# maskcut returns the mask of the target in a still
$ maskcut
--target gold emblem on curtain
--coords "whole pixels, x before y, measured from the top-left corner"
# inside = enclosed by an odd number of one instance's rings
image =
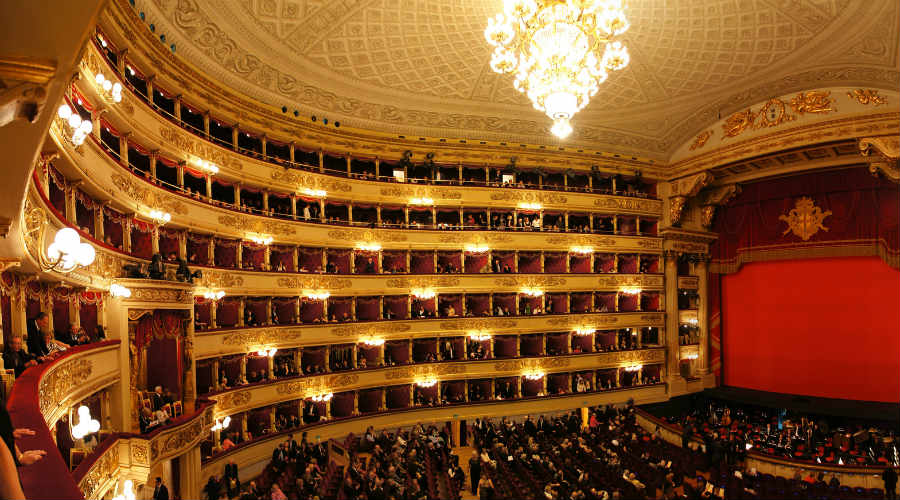
[[[788,214],[779,216],[779,220],[783,220],[788,224],[788,228],[783,232],[783,235],[792,232],[806,242],[821,229],[827,232],[828,228],[823,225],[824,219],[832,214],[831,210],[823,211],[816,205],[811,198],[803,197],[796,201],[795,208],[791,209]]]

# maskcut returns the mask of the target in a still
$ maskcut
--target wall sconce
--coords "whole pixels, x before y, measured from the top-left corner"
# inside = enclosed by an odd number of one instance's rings
[[[113,83],[112,81],[108,79],[101,73],[97,73],[95,76],[95,81],[99,89],[101,89],[104,97],[111,100],[116,103],[122,102],[122,85],[118,82]]]
[[[225,292],[221,290],[217,291],[208,290],[203,293],[203,298],[210,300],[214,300],[216,301],[221,299],[225,296]]]
[[[465,251],[471,253],[485,253],[491,250],[487,245],[483,244],[467,244],[465,247]]]
[[[308,299],[317,301],[324,300],[330,297],[330,292],[322,290],[316,291],[308,291],[304,292],[304,297]]]
[[[230,415],[223,418],[225,419],[215,419],[215,425],[211,429],[212,432],[223,430],[229,427],[231,422]]]
[[[109,290],[110,295],[117,298],[127,298],[131,297],[131,290],[124,286],[114,283],[110,285]]]
[[[269,348],[267,349],[263,349],[256,351],[256,354],[261,357],[266,357],[273,358],[276,353],[278,349],[276,348]]]
[[[634,365],[629,365],[624,368],[626,372],[636,372],[642,369],[644,365],[640,364],[632,364]]]
[[[115,496],[112,500],[135,500],[136,498],[133,489],[133,481],[129,479],[124,481],[122,491],[120,494]]]
[[[326,402],[330,401],[333,397],[333,393],[329,392],[325,393],[324,393],[311,396],[311,400],[315,402]]]
[[[580,336],[588,336],[593,335],[596,330],[595,328],[581,327],[583,328],[578,328],[574,331],[575,335]]]
[[[624,294],[629,295],[636,295],[640,294],[642,291],[641,287],[635,286],[624,286],[626,287],[621,287],[619,291]]]
[[[171,216],[169,213],[154,209],[149,212],[149,217],[153,220],[156,225],[161,226],[171,221]]]
[[[100,428],[100,422],[90,416],[90,409],[84,405],[80,405],[77,411],[79,422],[71,427],[71,432],[74,439],[80,439],[91,433],[97,432]]]
[[[193,164],[209,174],[214,175],[219,173],[219,167],[215,164],[209,161],[198,158],[194,158],[191,163]]]
[[[96,256],[96,251],[92,245],[81,241],[80,236],[76,230],[68,227],[59,230],[56,234],[53,241],[46,250],[46,258],[39,254],[43,271],[56,271],[64,273],[68,273],[80,266],[86,267],[93,263]],[[42,248],[44,233],[42,229],[40,245]]]
[[[485,331],[472,331],[467,334],[469,338],[475,341],[487,341],[491,339],[492,335]]]
[[[436,296],[436,292],[432,289],[412,289],[410,293],[417,299],[424,300],[431,299]]]
[[[304,188],[301,192],[307,196],[318,198],[324,198],[327,196],[327,192],[324,190],[318,189]]]
[[[409,204],[412,205],[429,206],[434,205],[434,200],[429,197],[417,197],[409,199]]]
[[[570,250],[571,253],[580,254],[584,255],[585,254],[590,254],[594,252],[594,251],[593,247],[589,246],[573,246]]]
[[[418,381],[415,382],[417,386],[424,388],[429,388],[435,386],[438,382],[436,378],[431,378],[427,379]]]
[[[356,249],[365,251],[369,251],[374,252],[379,251],[383,248],[379,243],[373,242],[360,242],[356,244]]]
[[[687,325],[688,324],[694,326],[698,326],[699,322],[698,318],[694,317],[692,317],[686,320]]]
[[[545,375],[545,373],[539,371],[536,371],[532,372],[528,372],[522,375],[528,380],[533,380],[533,381],[542,379]]]
[[[273,242],[273,237],[266,235],[250,235],[248,238],[253,242],[257,244],[268,246]]]
[[[531,210],[540,210],[542,209],[542,205],[541,203],[533,202],[523,202],[518,204],[518,208],[520,209]]]
[[[536,288],[530,287],[526,287],[528,288],[524,288],[519,292],[530,297],[539,297],[544,295],[543,290]]]
[[[82,145],[87,136],[93,131],[93,123],[89,120],[83,120],[79,114],[74,112],[65,102],[58,108],[58,116],[68,127],[70,134],[71,132],[70,140],[76,147]]]
[[[385,344],[385,340],[380,338],[375,338],[368,337],[362,338],[359,342],[367,346],[374,347],[381,346]]]
[[[699,358],[699,354],[697,353],[692,353],[685,355],[683,359],[688,360],[695,360]]]

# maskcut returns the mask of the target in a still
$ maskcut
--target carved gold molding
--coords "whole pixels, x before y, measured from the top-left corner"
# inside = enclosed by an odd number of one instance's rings
[[[878,89],[856,89],[847,92],[847,96],[856,101],[860,104],[865,105],[872,104],[876,106],[887,104],[887,98],[878,95]]]
[[[889,135],[887,136],[863,137],[858,140],[858,145],[861,155],[865,157],[869,163],[869,171],[874,175],[882,174],[886,178],[895,183],[900,183],[900,136],[896,135]]]
[[[717,207],[722,206],[726,204],[741,192],[741,187],[735,183],[710,189],[701,194],[700,202],[701,204],[701,223],[703,228],[710,229],[714,221]]]
[[[149,187],[142,181],[129,174],[114,172],[110,175],[112,183],[117,189],[116,195],[124,195],[134,201],[151,209],[157,209],[177,215],[186,215],[188,212],[186,204],[171,194],[163,194]]]
[[[351,288],[353,284],[353,280],[344,278],[324,277],[310,276],[312,277],[280,277],[277,281],[278,286],[282,288],[298,289],[320,289],[335,290]]]
[[[260,346],[271,346],[297,342],[302,336],[302,329],[298,328],[265,328],[261,329],[255,329],[227,334],[221,342],[225,345],[242,345],[248,352],[251,350]]]
[[[664,284],[663,276],[659,275],[610,275],[598,278],[598,285],[601,287],[615,288],[627,286],[637,286],[643,288],[662,288]]]
[[[777,98],[770,99],[758,110],[754,112],[750,109],[732,114],[722,125],[724,137],[729,138],[738,136],[748,130],[756,130],[768,127],[774,127],[795,120],[796,116],[787,112],[788,104],[794,112],[799,114],[810,113],[827,113],[837,111],[833,106],[834,98],[830,97],[830,91],[811,91],[809,92],[801,92],[791,99],[789,103]]]
[[[56,71],[56,61],[25,57],[5,56],[0,58],[0,118],[0,127],[4,126],[12,121],[21,119],[31,123],[35,121],[47,99],[47,86]]]
[[[75,387],[85,382],[91,375],[93,367],[90,360],[79,358],[71,361],[63,362],[61,366],[55,368],[40,380],[38,399],[42,415],[47,415],[56,408]]]
[[[339,337],[344,337],[356,335],[363,336],[373,336],[396,333],[402,333],[411,330],[411,326],[407,323],[398,323],[396,324],[387,324],[371,325],[361,324],[336,327],[331,330],[332,334]]]
[[[386,281],[387,288],[423,288],[446,287],[455,287],[459,286],[461,282],[461,278],[455,277],[439,277],[409,278],[393,278]]]
[[[267,217],[256,216],[222,215],[218,217],[219,224],[232,227],[244,231],[260,233],[276,236],[292,235],[296,234],[296,226],[291,224],[269,220]]]
[[[86,499],[97,498],[99,491],[105,483],[111,480],[115,480],[119,473],[120,462],[118,445],[114,444],[105,451],[94,463],[87,474],[79,481],[79,488]],[[132,459],[136,458],[132,455]]]

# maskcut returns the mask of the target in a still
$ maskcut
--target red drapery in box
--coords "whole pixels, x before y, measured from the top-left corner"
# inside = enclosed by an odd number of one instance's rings
[[[339,274],[350,274],[351,264],[351,251],[344,249],[326,249],[327,257],[327,263],[336,267]]]
[[[624,235],[631,235],[636,234],[637,226],[636,222],[636,218],[627,216],[619,216],[617,223],[618,233]]]
[[[488,252],[483,252],[477,253],[465,252],[465,273],[480,273],[489,271],[488,262]]]
[[[203,328],[208,328],[210,323],[212,302],[199,297],[195,298],[195,299],[195,323],[199,325]]]
[[[462,252],[454,251],[438,251],[437,256],[438,264],[446,268],[449,266],[456,270],[461,271],[462,261]]]
[[[104,230],[105,242],[110,245],[117,248],[123,248],[123,226],[125,219],[121,214],[107,207],[104,207]]]
[[[522,384],[522,397],[534,397],[538,395],[543,389],[543,380],[531,380],[523,377]]]
[[[541,254],[538,252],[519,252],[518,273],[541,273]],[[505,265],[509,262],[505,259],[503,260]],[[515,270],[515,266],[510,266],[510,269]]]
[[[638,294],[631,294],[619,293],[619,312],[632,312],[637,310],[638,302]]]
[[[600,330],[595,333],[595,345],[596,345],[604,350],[609,350],[617,345],[617,340],[618,336],[617,331],[613,330]]]
[[[411,341],[406,340],[402,341],[393,341],[384,343],[386,360],[390,360],[397,364],[404,364],[410,362],[409,343]]]
[[[323,270],[322,267],[324,249],[320,248],[301,248],[298,249],[298,258],[301,272],[319,272]]]
[[[467,313],[470,313],[475,316],[486,316],[490,315],[490,299],[488,294],[467,294],[466,299],[466,307]]]
[[[590,292],[578,292],[571,294],[571,311],[574,313],[583,313],[588,312],[592,309],[593,303],[593,294]]]
[[[568,305],[568,298],[566,294],[562,293],[552,293],[547,295],[548,299],[548,303],[552,306],[552,310],[548,307],[553,314],[563,314],[569,312]]]
[[[605,253],[596,253],[595,256],[594,266],[597,273],[615,273],[615,259],[614,255]]]
[[[159,252],[163,257],[163,258],[171,261],[178,257],[179,253],[179,232],[161,227],[159,230]]]
[[[267,299],[248,299],[245,300],[245,310],[251,311],[254,317],[259,324],[266,324],[269,319],[268,315],[266,314],[267,306]]]
[[[240,242],[236,240],[225,240],[216,238],[214,244],[214,265],[218,267],[235,268],[237,261],[237,249]]]
[[[379,253],[367,251],[357,250],[355,253],[355,270],[356,274],[371,274],[380,272],[379,261]]]
[[[432,338],[433,339],[415,339],[413,342],[413,359],[417,362],[424,362],[428,354],[435,354],[437,350],[437,340]]]
[[[368,389],[359,391],[358,396],[358,408],[361,413],[368,413],[380,411],[382,403],[382,388],[377,388],[375,389]]]
[[[245,376],[249,378],[247,379],[254,378],[250,375],[255,372],[258,377],[264,379],[268,372],[268,356],[249,355],[247,358],[246,372]]]
[[[637,255],[631,254],[619,254],[618,273],[630,274],[634,274],[638,272],[638,259]]]
[[[324,300],[314,300],[306,298],[301,298],[301,319],[302,323],[312,323],[322,321],[324,314]]]
[[[519,297],[520,309],[520,314],[527,314],[530,307],[530,314],[535,314],[542,313],[544,308],[544,296],[539,296],[535,297],[533,296],[523,295]]]
[[[203,265],[209,265],[209,247],[211,244],[211,237],[203,235],[199,235],[191,233],[187,233],[186,240],[186,246],[188,258],[188,262],[192,264]]]
[[[102,304],[102,294],[99,292],[85,291],[79,295],[78,300],[80,301],[79,312],[79,317],[80,325],[84,331],[93,341],[97,341],[96,330],[98,323],[98,305]]]
[[[372,321],[379,320],[381,314],[379,301],[379,297],[358,297],[356,300],[356,309],[357,319],[360,321]]]
[[[337,418],[350,416],[353,412],[355,396],[354,392],[350,391],[347,392],[335,393],[331,401],[331,412],[333,417]]]
[[[358,344],[358,353],[359,359],[366,359],[366,367],[374,367],[378,365],[378,360],[380,353],[380,347],[376,346],[370,346],[363,344]]]
[[[573,334],[572,339],[572,346],[573,352],[586,353],[591,352],[591,347],[592,337],[589,335],[577,335]]]
[[[409,296],[384,296],[384,307],[392,313],[394,319],[408,319],[408,312]]]
[[[592,272],[591,265],[591,259],[589,255],[570,255],[570,273],[588,273]]]
[[[745,262],[818,257],[878,256],[895,269],[900,267],[900,195],[895,184],[881,178],[873,177],[865,167],[852,168],[777,178],[742,185],[742,192],[724,207],[720,208],[712,229],[720,235],[711,246],[712,261],[711,272],[735,273]],[[821,213],[830,213],[820,221],[827,230],[819,230],[803,239],[791,231],[789,224],[782,216],[789,220],[792,212],[800,217],[812,215],[815,206]],[[801,198],[808,198],[815,205],[805,208],[797,205]]]
[[[412,308],[413,313],[421,309],[432,313],[436,312],[436,306],[434,298],[426,299],[419,299],[411,296],[412,305],[411,310]]]
[[[410,385],[402,385],[400,386],[392,386],[387,388],[386,398],[386,402],[389,409],[400,409],[409,407],[410,403]]]
[[[494,337],[494,356],[498,358],[505,357],[512,357],[516,356],[518,337],[511,335],[500,335]]]
[[[182,390],[183,354],[182,343],[184,336],[183,315],[180,311],[158,310],[151,314],[145,315],[138,320],[136,327],[135,346],[139,352],[146,349],[146,368],[148,390],[158,385],[172,390],[177,400],[181,398]]]
[[[549,273],[566,273],[566,266],[567,254],[560,252],[545,252],[544,261],[544,272]]]
[[[339,321],[347,321],[351,319],[352,298],[346,297],[330,297],[328,304],[328,312],[329,320],[335,319]]]
[[[213,366],[212,362],[207,360],[208,361],[197,361],[196,387],[199,394],[205,394],[214,391],[214,381],[217,374],[212,374]]]
[[[275,246],[274,245],[270,247],[271,270],[279,270],[282,265],[285,271],[290,272],[295,272],[293,256],[293,247]]]
[[[655,255],[640,255],[640,265],[641,269],[640,272],[645,273],[660,273],[659,261],[659,257]]]
[[[315,366],[325,367],[325,357],[326,347],[319,347],[317,348],[304,348],[301,353],[301,365],[306,369]]]
[[[431,274],[435,273],[434,258],[434,251],[411,251],[411,261],[412,273],[419,274]]]
[[[523,356],[537,356],[542,354],[543,350],[544,336],[541,334],[533,334],[529,335],[522,335],[520,338],[520,354]]]
[[[450,381],[442,383],[441,391],[443,396],[451,400],[464,399],[465,395],[465,381]]]
[[[547,343],[548,353],[561,354],[568,352],[568,335],[565,333],[552,333],[546,335]]]
[[[616,312],[616,292],[599,292],[595,294],[595,303],[598,312]]]
[[[79,190],[75,190],[75,195],[76,223],[78,227],[83,229],[89,234],[94,235],[94,210],[96,206],[92,200]]]
[[[242,256],[242,267],[246,269],[251,269],[260,270],[264,269],[265,259],[265,246],[243,241]]]
[[[271,425],[270,415],[272,411],[272,407],[267,407],[251,410],[248,415],[248,420],[247,427],[253,437],[257,437],[269,432]]]
[[[439,296],[439,310],[442,316],[447,316],[451,315],[451,311],[449,310],[452,306],[452,316],[462,316],[462,297],[458,294],[445,294]]]
[[[493,294],[493,300],[494,312],[496,316],[497,307],[499,306],[506,310],[508,310],[509,314],[516,314],[516,296],[513,294]]]
[[[64,335],[68,330],[71,322],[69,311],[71,296],[73,295],[70,289],[61,287],[51,289],[53,322],[54,331],[55,335]]]
[[[138,257],[149,259],[153,253],[153,244],[152,240],[153,234],[153,225],[136,219],[132,219],[131,224],[131,254]]]
[[[274,298],[272,302],[273,313],[277,316],[278,320],[277,324],[291,324],[296,323],[296,299]]]
[[[403,273],[408,272],[407,266],[406,251],[392,251],[384,250],[382,256],[382,261],[385,272],[392,273]]]
[[[563,373],[561,374],[551,374],[547,375],[548,378],[547,383],[548,393],[553,394],[564,394],[570,392],[569,375],[568,373]]]
[[[641,295],[641,311],[656,311],[659,309],[660,299],[660,294],[657,292],[643,292]]]
[[[236,326],[238,322],[239,302],[237,299],[230,298],[226,298],[219,301],[216,313],[216,323],[218,327],[224,328]]]

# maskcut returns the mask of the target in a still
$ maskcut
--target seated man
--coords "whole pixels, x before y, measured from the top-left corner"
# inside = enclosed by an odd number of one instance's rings
[[[24,351],[23,346],[23,339],[19,336],[14,336],[7,345],[2,355],[5,368],[14,370],[16,378],[28,367],[37,365],[38,362],[33,355]]]
[[[53,339],[49,330],[41,331],[41,340],[37,343],[35,352],[32,353],[41,361],[48,361],[58,356],[62,352],[70,347],[69,345],[54,339]]]

